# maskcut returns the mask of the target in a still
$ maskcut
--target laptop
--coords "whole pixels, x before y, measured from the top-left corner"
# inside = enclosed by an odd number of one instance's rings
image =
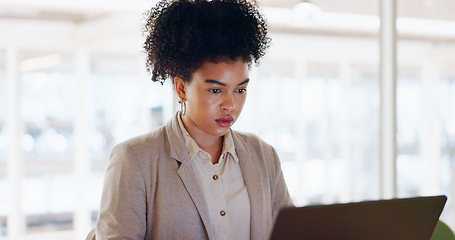
[[[444,206],[447,200],[447,196],[433,196],[431,197],[421,197],[398,199],[359,202],[355,203],[311,206],[287,208],[283,208],[276,217],[274,227],[271,234],[270,240],[288,240],[286,239],[299,240],[430,240]]]

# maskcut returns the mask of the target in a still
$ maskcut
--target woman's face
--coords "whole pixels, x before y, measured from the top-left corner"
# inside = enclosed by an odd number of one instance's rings
[[[193,74],[191,79],[188,84],[178,77],[175,80],[176,91],[180,98],[186,100],[186,113],[182,119],[187,130],[196,141],[205,139],[208,140],[225,135],[240,115],[246,99],[246,90],[249,80],[248,65],[241,59],[237,59],[239,60],[226,62],[222,61],[218,63],[206,62]]]

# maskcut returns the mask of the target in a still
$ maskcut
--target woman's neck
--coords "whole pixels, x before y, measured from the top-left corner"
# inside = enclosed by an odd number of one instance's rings
[[[183,118],[182,117],[182,121],[185,128],[190,135],[195,141],[201,149],[210,154],[212,163],[214,164],[218,163],[220,157],[222,152],[224,139],[224,136],[213,136],[208,134],[204,132],[200,129],[196,127],[191,126],[191,123]]]
[[[214,142],[205,146],[198,143],[199,147],[205,151],[210,154],[211,158],[211,162],[214,164],[218,163],[219,160],[222,153],[224,137],[220,137],[216,143]]]

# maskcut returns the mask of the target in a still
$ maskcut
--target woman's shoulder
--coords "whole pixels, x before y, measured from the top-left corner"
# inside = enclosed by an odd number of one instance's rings
[[[236,130],[232,130],[231,133],[232,131],[233,136],[237,137],[243,140],[249,140],[258,141],[262,141],[256,134],[249,132],[240,131]]]
[[[232,130],[232,134],[234,138],[234,141],[241,142],[239,143],[244,144],[250,146],[262,147],[271,148],[273,149],[273,147],[268,143],[257,135],[253,133],[249,132],[245,132],[234,130]]]
[[[276,151],[273,146],[268,143],[262,139],[257,135],[253,133],[245,132],[233,131],[233,135],[235,147],[238,155],[240,153],[239,158],[241,155],[249,157],[251,163],[257,164],[257,166],[261,166],[272,171],[279,165],[279,158]]]
[[[129,148],[134,151],[141,150],[145,150],[147,149],[152,150],[160,147],[164,144],[166,139],[165,134],[165,128],[166,127],[162,126],[150,132],[140,135],[131,138],[123,141],[117,144],[114,148],[122,148],[126,147]]]

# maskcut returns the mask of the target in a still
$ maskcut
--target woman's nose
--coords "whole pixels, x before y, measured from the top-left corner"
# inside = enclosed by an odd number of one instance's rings
[[[235,103],[234,96],[229,94],[224,97],[220,107],[221,107],[222,111],[223,110],[231,111],[235,109]]]

